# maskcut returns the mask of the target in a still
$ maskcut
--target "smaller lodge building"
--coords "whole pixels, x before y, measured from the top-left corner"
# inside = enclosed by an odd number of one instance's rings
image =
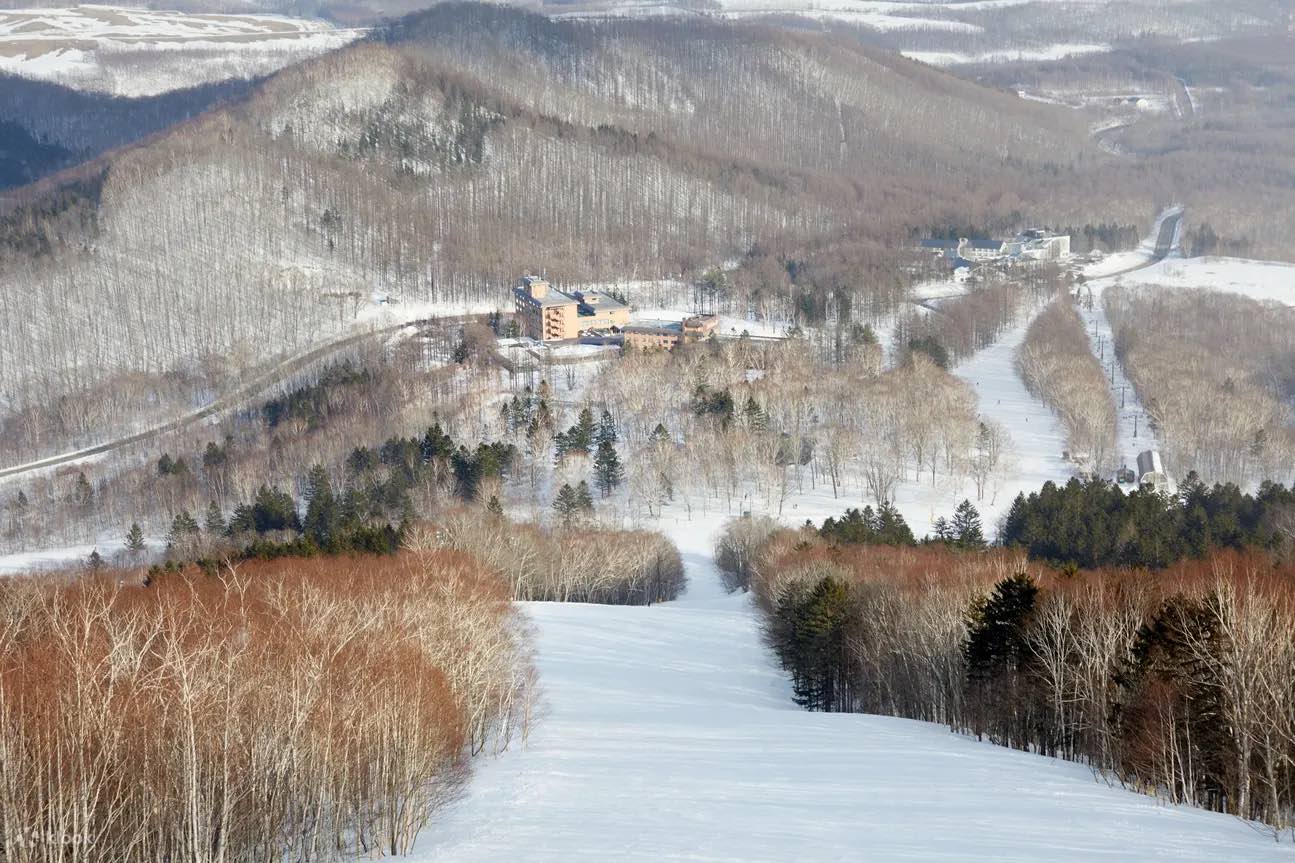
[[[642,321],[623,327],[624,347],[642,350],[671,350],[680,344],[702,341],[710,336],[715,330],[718,324],[718,316],[711,314],[690,316],[682,321]]]

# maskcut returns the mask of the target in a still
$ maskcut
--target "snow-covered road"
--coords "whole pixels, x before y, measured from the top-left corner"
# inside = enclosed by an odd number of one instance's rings
[[[1075,861],[1113,860],[1234,861],[1295,860],[1290,843],[1280,845],[1232,817],[1172,806],[1104,784],[1078,765],[993,747],[930,724],[876,716],[806,713],[791,704],[789,686],[762,645],[748,597],[723,595],[709,555],[718,518],[705,522],[664,525],[682,548],[692,584],[685,598],[651,608],[531,603],[524,610],[534,623],[546,712],[525,746],[478,762],[465,794],[424,831],[414,858],[419,861],[746,861],[914,860]]]

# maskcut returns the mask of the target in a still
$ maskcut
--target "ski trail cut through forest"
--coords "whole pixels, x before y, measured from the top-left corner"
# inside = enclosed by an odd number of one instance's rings
[[[1295,851],[1229,816],[1177,807],[1100,782],[1083,766],[981,743],[934,724],[878,716],[803,712],[792,703],[789,685],[763,644],[749,596],[725,594],[711,558],[712,543],[724,519],[717,515],[691,522],[668,515],[658,526],[680,544],[691,584],[682,599],[652,608],[528,602],[522,608],[534,625],[544,708],[529,740],[496,757],[477,758],[465,794],[427,826],[412,859],[416,861],[664,861],[921,860],[1078,861],[1108,860],[1239,861],[1295,860]]]

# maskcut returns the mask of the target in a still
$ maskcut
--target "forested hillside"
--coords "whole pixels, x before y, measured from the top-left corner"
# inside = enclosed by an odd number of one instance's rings
[[[1080,121],[1063,111],[982,88],[849,40],[740,25],[693,22],[562,23],[504,8],[452,4],[418,15],[367,41],[280,73],[250,98],[110,158],[103,176],[51,207],[47,198],[29,202],[0,225],[0,405],[4,450],[22,457],[36,448],[93,442],[111,432],[124,391],[156,407],[163,390],[181,403],[209,399],[250,367],[350,327],[375,290],[436,308],[504,304],[510,281],[524,269],[541,269],[560,281],[688,274],[757,252],[802,275],[802,292],[866,301],[880,289],[894,296],[895,246],[931,226],[976,224],[1006,228],[1029,222],[1140,221],[1154,198],[1142,189],[1095,196],[1091,176],[1107,158],[1089,145]],[[755,267],[739,273],[726,302],[737,305],[772,276]]]
[[[234,80],[139,98],[125,98],[104,93],[84,92],[59,84],[0,74],[0,190],[28,184],[56,170],[96,157],[107,150],[127,144],[199,114],[221,101],[243,96],[251,86],[248,81]]]

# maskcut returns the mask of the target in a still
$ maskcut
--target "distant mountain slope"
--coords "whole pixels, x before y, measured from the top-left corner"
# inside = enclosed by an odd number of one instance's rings
[[[49,232],[38,207],[0,225],[0,402],[12,415],[0,439],[13,445],[19,427],[47,429],[39,438],[94,439],[118,418],[111,383],[127,376],[187,381],[197,401],[224,387],[249,365],[315,342],[352,324],[374,290],[435,307],[506,303],[506,286],[522,269],[543,269],[560,280],[691,273],[759,246],[785,248],[790,266],[826,258],[834,275],[816,289],[866,300],[884,279],[893,291],[895,267],[886,250],[919,225],[1018,222],[1112,214],[1109,197],[1095,205],[1086,172],[1099,158],[1071,113],[985,89],[845,39],[718,22],[559,22],[501,7],[454,4],[405,20],[384,35],[279,73],[247,99],[111,157],[88,216]],[[1128,207],[1136,220],[1149,203],[1133,194]],[[35,404],[55,418],[20,413]]]
[[[0,74],[0,164],[23,163],[25,170],[0,168],[0,191],[28,183],[61,169],[95,157],[105,151],[128,144],[196,115],[221,102],[246,94],[252,86],[249,81],[235,80],[169,92],[156,96],[131,98],[81,91],[59,84]]]

